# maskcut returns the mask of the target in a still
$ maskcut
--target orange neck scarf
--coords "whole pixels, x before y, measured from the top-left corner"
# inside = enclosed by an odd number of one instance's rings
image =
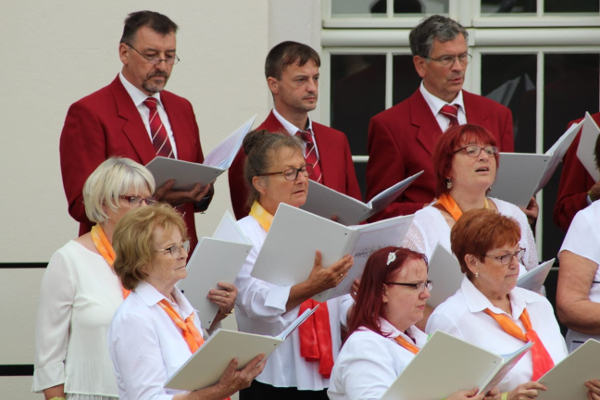
[[[333,347],[332,342],[328,308],[326,302],[320,303],[312,299],[308,299],[301,304],[298,315],[301,315],[306,309],[313,308],[318,304],[319,308],[302,324],[298,328],[300,343],[300,355],[308,361],[319,361],[319,372],[324,378],[329,378],[333,367]],[[249,215],[256,219],[263,229],[268,233],[274,217],[269,213],[256,201],[252,205]]]
[[[112,269],[113,264],[115,259],[115,253],[113,248],[111,244],[100,225],[97,224],[92,227],[91,232],[91,236],[95,247]],[[123,299],[127,298],[130,293],[130,291],[122,287]]]
[[[400,336],[397,337],[393,339],[400,345],[412,353],[416,355],[420,349],[416,346],[410,342]]]
[[[484,310],[489,315],[501,326],[503,330],[512,336],[525,342],[531,341],[535,344],[531,348],[533,368],[532,381],[536,381],[552,368],[554,367],[554,363],[552,359],[535,330],[533,330],[528,312],[525,308],[520,317],[526,332],[524,334],[519,326],[508,316],[504,314],[494,314],[489,308]]]
[[[195,317],[193,312],[184,322],[177,312],[173,308],[166,299],[162,299],[158,304],[169,316],[178,328],[182,331],[182,335],[192,354],[205,342],[193,321]]]
[[[455,221],[456,221],[461,217],[463,213],[462,211],[454,199],[447,193],[442,193],[444,194],[440,195],[435,205],[441,206],[444,210],[450,214]],[[486,197],[484,200],[484,208],[489,209],[489,203]]]

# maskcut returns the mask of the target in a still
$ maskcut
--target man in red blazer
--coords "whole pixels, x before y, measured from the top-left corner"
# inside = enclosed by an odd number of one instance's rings
[[[577,150],[580,141],[581,129],[572,143],[563,160],[563,165],[557,198],[553,212],[554,221],[557,226],[566,233],[574,216],[581,210],[585,208],[593,202],[600,199],[600,182],[595,182],[577,157]],[[591,115],[595,122],[600,125],[600,112]],[[580,122],[583,118],[570,122],[568,126]]]
[[[319,182],[333,189],[357,199],[362,200],[347,139],[344,133],[312,121],[307,112],[314,110],[317,104],[320,57],[314,49],[303,44],[287,41],[279,44],[270,51],[266,59],[265,70],[268,85],[274,99],[274,107],[268,117],[257,129],[286,133],[294,135],[301,130],[310,133],[315,146],[322,175]],[[236,219],[244,218],[250,211],[246,204],[248,195],[243,173],[246,156],[241,149],[228,172],[231,200]],[[315,180],[319,179],[312,174],[310,178]]]
[[[158,114],[166,130],[168,140],[177,159],[195,162],[203,162],[203,155],[199,138],[199,131],[191,104],[185,99],[163,89],[178,58],[175,53],[177,25],[164,15],[149,11],[131,13],[127,18],[119,47],[119,55],[123,65],[121,72],[109,85],[71,105],[68,112],[60,139],[60,158],[63,182],[71,216],[80,223],[80,235],[91,230],[91,224],[86,216],[82,198],[82,187],[88,177],[100,163],[112,156],[128,157],[143,165],[151,161],[157,154],[152,141],[148,119],[150,114],[143,101],[152,96],[158,101]],[[197,243],[193,212],[206,210],[212,197],[212,185],[197,185],[191,192],[171,191],[174,182],[170,181],[156,191],[155,197],[178,207],[184,215],[192,247]]]
[[[376,115],[370,121],[368,138],[367,193],[368,199],[407,177],[424,170],[423,174],[399,197],[383,211],[372,218],[373,221],[401,215],[412,214],[435,199],[435,177],[431,157],[437,139],[452,123],[463,124],[467,122],[485,127],[496,136],[501,152],[512,152],[514,148],[512,114],[508,108],[484,97],[462,90],[467,65],[470,59],[467,44],[467,32],[461,25],[447,17],[435,15],[423,21],[410,32],[410,42],[415,68],[423,80],[421,86],[411,97],[395,106]],[[456,107],[456,123],[440,111],[448,104]]]

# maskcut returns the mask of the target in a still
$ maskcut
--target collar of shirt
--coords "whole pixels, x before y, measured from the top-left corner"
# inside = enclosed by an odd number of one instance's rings
[[[300,129],[288,121],[282,116],[277,111],[274,107],[273,109],[273,113],[278,120],[283,126],[288,133],[293,136],[297,133]],[[309,131],[313,137],[313,143],[314,141],[314,134],[312,128],[312,122],[309,116],[308,117],[308,123],[307,127],[304,131]]]
[[[120,71],[119,76],[121,82],[130,96],[134,103],[136,107],[138,107],[143,104],[143,103],[148,97],[152,97],[156,98],[159,106],[164,108],[162,105],[160,98],[160,91],[151,96],[149,96],[144,93],[128,81]]]
[[[506,312],[499,308],[493,305],[489,299],[475,287],[475,285],[465,276],[461,284],[461,290],[465,298],[467,305],[472,313],[480,312],[488,308],[493,312],[499,314],[503,313],[506,314]],[[516,320],[520,317],[521,314],[528,304],[535,302],[540,299],[535,297],[541,295],[515,287],[509,294],[512,311],[512,318]]]
[[[380,317],[379,320],[381,330],[384,335],[391,340],[393,340],[393,342],[396,337],[400,336],[411,343],[415,343],[419,347],[423,346],[427,339],[428,335],[413,325],[407,329],[407,333],[402,332],[400,331],[388,321],[385,319]],[[369,329],[365,327],[361,327],[357,330],[365,331],[369,331]]]
[[[159,303],[162,299],[166,299],[170,304],[174,304],[149,283],[142,280],[134,290],[149,308]],[[181,311],[181,316],[184,320],[192,314],[195,310],[189,302],[179,290],[175,287],[171,293],[176,301],[178,307]]]
[[[428,92],[424,85],[422,80],[420,87],[420,91],[426,102],[429,106],[434,116],[438,116],[442,107],[450,103],[447,103],[441,99]],[[464,103],[463,98],[463,94],[462,89],[454,100],[450,104],[459,106],[457,118],[460,124],[466,123],[466,115]]]

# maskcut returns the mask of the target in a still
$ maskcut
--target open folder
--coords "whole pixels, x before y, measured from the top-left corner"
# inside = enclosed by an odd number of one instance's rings
[[[595,149],[595,144],[599,134],[600,134],[600,130],[594,120],[588,112],[586,112],[583,122],[583,127],[578,148],[577,149],[577,157],[595,182],[600,181],[600,171],[596,168]]]
[[[371,253],[383,247],[400,246],[414,216],[402,216],[380,221],[375,223],[348,227],[281,202],[278,208],[271,226],[254,266],[251,275],[256,278],[281,286],[292,286],[306,280],[314,266],[315,250],[322,252],[322,265],[327,268],[348,253],[354,256],[354,264],[347,275],[338,286],[323,292],[312,298],[320,302],[349,293],[354,279],[361,277],[367,260]]]
[[[217,282],[224,282],[233,283],[252,247],[250,241],[244,236],[232,215],[226,211],[212,237],[203,237],[199,242],[189,260],[187,266],[187,277],[181,281],[177,285],[197,311],[203,327],[209,328],[218,312],[219,307],[207,298],[208,292],[212,289],[218,289]]]
[[[586,400],[588,390],[584,385],[588,380],[600,378],[600,342],[593,339],[589,339],[572,353],[544,375],[538,381],[547,386],[548,391],[538,391],[538,399],[543,400],[563,400],[567,399],[572,400]]]
[[[525,289],[539,293],[548,275],[550,270],[554,263],[555,258],[553,258],[540,264],[536,267],[524,274],[520,275],[517,281],[517,286]]]
[[[156,157],[146,165],[154,177],[156,182],[156,188],[159,188],[171,179],[175,180],[174,190],[184,190],[188,191],[194,188],[198,183],[207,184],[213,181],[230,167],[242,144],[244,138],[250,130],[257,115],[255,115],[232,133],[207,155],[203,164],[162,157]]]
[[[441,331],[436,331],[383,396],[380,400],[435,400],[444,399],[453,393],[460,390],[466,390],[478,387],[481,392],[486,392],[496,387],[512,368],[533,345],[533,342],[529,342],[512,354],[500,356],[461,340]]]
[[[237,358],[238,362],[238,370],[242,369],[257,356],[262,353],[268,356],[300,325],[316,310],[318,306],[312,309],[308,309],[286,328],[283,332],[275,337],[221,329],[214,334],[167,380],[164,387],[178,390],[193,391],[208,387],[216,384],[229,365],[232,359]]]
[[[527,207],[531,197],[538,193],[550,180],[574,139],[582,122],[570,126],[546,153],[542,154],[518,153],[500,153],[500,161],[495,181],[490,192],[490,197],[495,197],[521,207]]]
[[[344,225],[352,225],[357,224],[367,219],[373,215],[383,210],[402,194],[406,188],[420,176],[424,172],[421,171],[388,188],[372,198],[370,202],[366,204],[349,196],[334,190],[314,181],[310,180],[308,194],[306,202],[301,208],[319,216],[326,218],[330,218],[334,215],[338,217],[338,222]]]

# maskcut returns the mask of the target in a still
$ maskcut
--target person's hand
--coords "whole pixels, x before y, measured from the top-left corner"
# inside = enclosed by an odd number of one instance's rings
[[[599,199],[600,199],[600,181],[598,182],[597,182],[593,185],[588,193],[588,197],[589,196],[591,201],[593,202]]]
[[[496,388],[494,388],[486,393],[484,399],[485,400],[501,400],[502,393]]]
[[[479,390],[478,388],[474,388],[470,390],[464,390],[458,391],[447,397],[446,400],[464,400],[468,399],[477,400],[483,400],[485,395],[484,393],[477,394]]]
[[[596,379],[594,379],[589,381],[585,382],[585,386],[589,389],[588,396],[588,400],[600,400],[600,380]]]
[[[235,303],[238,291],[235,285],[231,283],[222,282],[218,282],[219,289],[214,289],[210,290],[207,297],[213,303],[219,306],[219,314],[225,316],[233,310]]]
[[[536,221],[539,213],[539,207],[535,198],[536,197],[531,197],[531,198],[526,208],[519,207],[524,212],[527,217],[529,225],[533,225]]]
[[[322,265],[322,256],[321,252],[317,250],[315,256],[314,265],[307,280],[310,284],[311,287],[315,288],[317,294],[325,290],[335,287],[344,279],[354,260],[352,256],[346,255],[328,268],[324,268]]]
[[[339,220],[337,215],[332,215],[330,219],[335,222],[339,222],[337,221]]]
[[[265,358],[265,354],[261,354],[256,357],[244,368],[238,371],[237,372],[238,363],[238,359],[233,359],[217,384],[222,389],[225,394],[225,397],[229,396],[245,388],[249,387],[251,383],[263,370],[267,362],[263,362]]]
[[[168,181],[155,191],[154,197],[161,202],[165,202],[175,207],[187,203],[195,203],[200,201],[209,194],[213,184],[211,183],[204,186],[199,182],[191,191],[180,191],[172,190],[175,184],[175,180],[171,179]]]
[[[353,300],[356,301],[357,291],[358,293],[360,283],[360,279],[355,279],[352,284],[350,294]]]
[[[532,381],[519,385],[514,389],[508,393],[508,400],[520,400],[535,399],[538,395],[538,390],[546,391],[547,390],[546,386],[538,382]]]

